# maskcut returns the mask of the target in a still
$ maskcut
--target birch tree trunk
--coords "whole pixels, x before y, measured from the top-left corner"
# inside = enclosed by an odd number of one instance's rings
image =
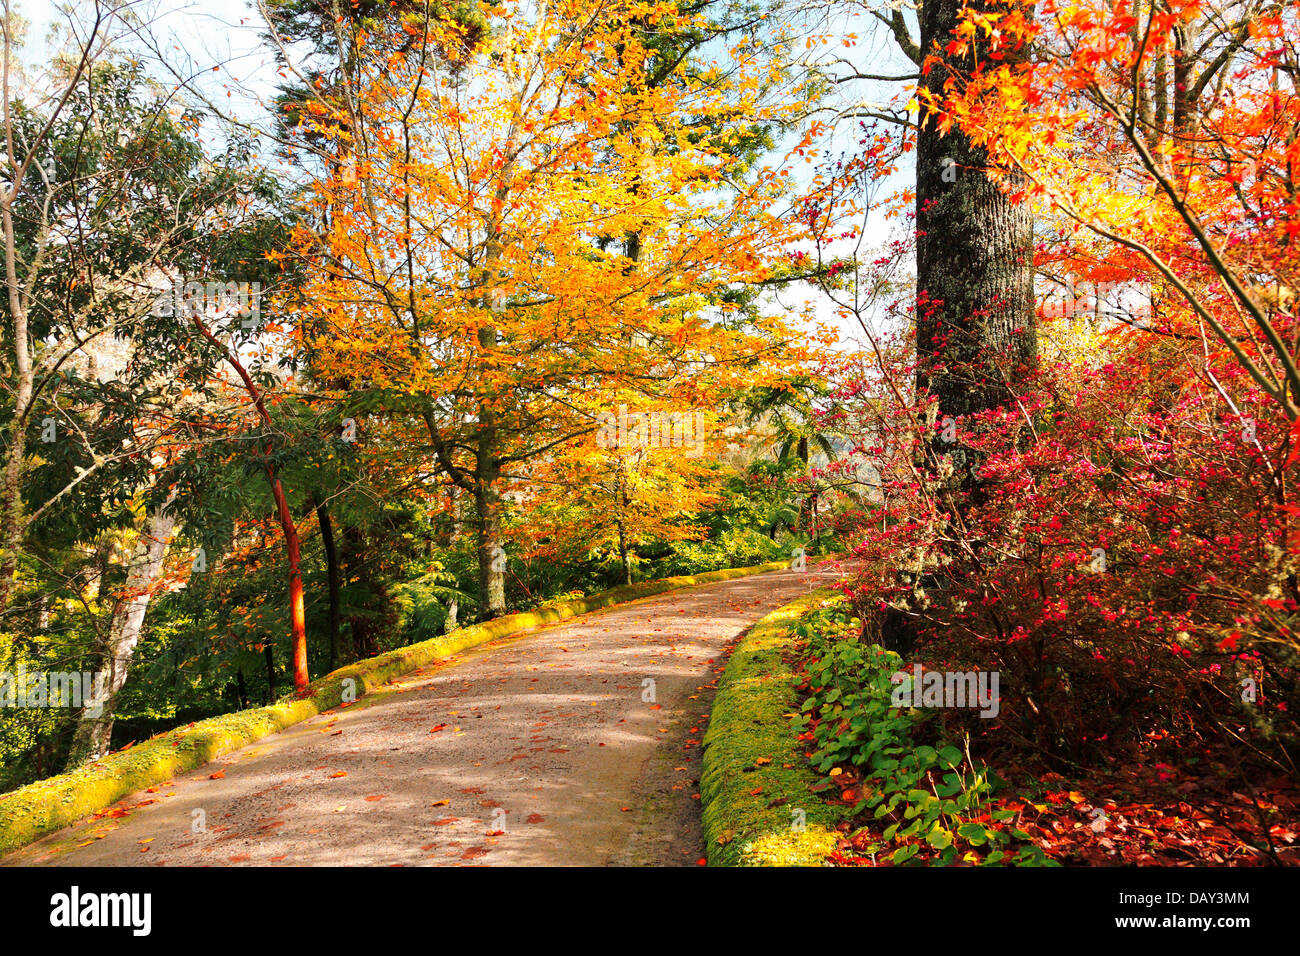
[[[101,665],[102,685],[98,673],[93,683],[97,696],[84,704],[75,733],[67,765],[68,770],[105,756],[109,750],[117,697],[125,682],[153,590],[161,578],[168,542],[175,524],[175,517],[165,512],[175,495],[151,512],[130,558],[124,594],[115,607],[102,651]]]

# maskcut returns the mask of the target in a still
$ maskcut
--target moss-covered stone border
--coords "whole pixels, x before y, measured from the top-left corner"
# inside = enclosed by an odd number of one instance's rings
[[[497,638],[515,634],[614,605],[670,591],[787,568],[787,562],[772,562],[761,565],[653,580],[601,592],[540,609],[508,615],[483,624],[462,627],[446,635],[351,664],[313,681],[305,698],[284,700],[273,705],[214,717],[160,734],[126,751],[117,752],[70,773],[48,778],[0,796],[0,856],[102,810],[124,797],[171,778],[341,704],[346,680],[354,680],[357,699],[390,681],[434,661]]]
[[[822,866],[841,835],[834,829],[849,810],[826,804],[808,790],[819,778],[807,762],[789,723],[796,696],[797,676],[786,660],[798,643],[793,631],[800,618],[839,594],[830,588],[817,590],[772,612],[755,624],[734,649],[721,678],[704,744],[700,794],[707,858],[709,866]]]

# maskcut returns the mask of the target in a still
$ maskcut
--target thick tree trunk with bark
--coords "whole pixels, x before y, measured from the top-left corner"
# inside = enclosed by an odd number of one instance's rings
[[[479,568],[480,620],[485,620],[499,616],[505,612],[504,572],[506,560],[501,537],[501,503],[498,485],[501,474],[498,451],[497,418],[489,403],[485,401],[479,405],[477,435],[476,464],[473,489],[477,513],[477,545]],[[499,344],[496,328],[484,327],[478,334],[480,345],[486,350],[495,350]]]
[[[505,612],[504,574],[505,554],[501,539],[500,522],[500,501],[494,482],[482,480],[482,468],[480,468],[480,479],[475,488],[475,497],[477,516],[477,550],[479,577],[480,619],[485,620],[499,616]]]
[[[100,672],[103,676],[103,694],[83,705],[66,767],[71,770],[88,761],[99,759],[109,752],[117,698],[126,679],[152,593],[161,576],[168,542],[175,524],[175,518],[164,511],[173,499],[169,499],[149,514],[129,562],[124,593],[113,612],[102,651]],[[99,690],[99,674],[93,684]]]
[[[939,422],[999,406],[1009,399],[1017,378],[1037,361],[1036,323],[1033,293],[1032,220],[1028,204],[1013,202],[984,171],[988,158],[956,128],[942,133],[935,116],[923,117],[917,140],[916,204],[917,220],[917,314],[918,385],[938,397]],[[920,13],[922,51],[942,55],[963,7],[962,0],[925,0]],[[969,470],[976,464],[962,446],[960,434],[954,444],[938,435],[936,451],[953,455],[954,471],[963,485],[970,486]],[[935,65],[924,78],[925,86],[939,98],[949,72]],[[986,0],[976,5],[991,12],[1006,6]],[[958,69],[971,67],[971,62],[955,64]]]
[[[918,121],[916,182],[917,274],[916,331],[918,392],[934,395],[938,405],[930,447],[933,456],[921,465],[935,481],[939,508],[960,525],[960,514],[983,495],[977,473],[980,462],[961,433],[973,426],[966,416],[1003,405],[1012,398],[1017,379],[1037,362],[1036,318],[1033,294],[1032,219],[1028,204],[1013,202],[985,172],[988,157],[955,126],[944,132],[937,117],[923,111]],[[941,104],[951,71],[969,71],[985,52],[978,40],[964,61],[955,61],[945,50],[966,6],[963,0],[924,0],[918,13],[921,31],[919,63],[934,55],[948,62],[928,65],[922,79],[925,89]],[[879,621],[881,643],[906,656],[917,640],[914,619],[890,604]],[[983,13],[1007,8],[1003,0],[971,0],[970,6]],[[934,568],[922,573],[928,587],[943,586]]]

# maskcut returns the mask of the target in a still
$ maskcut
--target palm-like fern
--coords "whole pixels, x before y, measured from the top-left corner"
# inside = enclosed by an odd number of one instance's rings
[[[810,479],[810,491],[799,507],[799,525],[809,526],[819,492],[811,481],[811,461],[813,448],[818,450],[829,460],[835,459],[836,451],[828,436],[817,428],[817,418],[813,405],[814,399],[826,396],[825,386],[806,376],[799,376],[785,383],[760,386],[750,390],[742,401],[746,425],[765,423],[775,429],[774,444],[779,462],[794,456],[802,463],[804,476]]]

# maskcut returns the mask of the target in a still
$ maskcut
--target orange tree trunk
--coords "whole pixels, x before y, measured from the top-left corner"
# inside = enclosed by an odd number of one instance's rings
[[[300,542],[296,527],[289,509],[288,501],[281,484],[272,467],[268,466],[266,470],[276,504],[281,525],[285,538],[288,563],[292,642],[292,665],[295,690],[300,694],[305,691],[309,678],[308,671],[304,595],[301,571]]]
[[[269,461],[270,447],[267,447],[268,459],[265,470],[277,508],[278,516],[285,538],[289,577],[293,679],[296,691],[301,695],[309,682],[306,642],[305,609],[300,560],[300,541],[282,485],[273,466]],[[270,427],[272,422],[264,403],[262,393],[235,354],[210,331],[195,311],[193,318],[197,328],[206,339],[220,349],[227,361],[239,376],[265,426]]]

